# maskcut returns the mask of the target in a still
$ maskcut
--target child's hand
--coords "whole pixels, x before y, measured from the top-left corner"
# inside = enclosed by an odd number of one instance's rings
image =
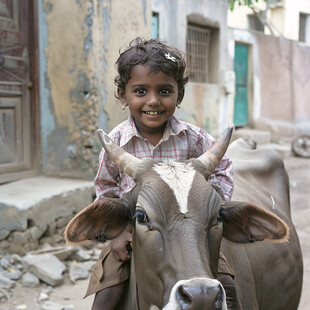
[[[110,246],[113,254],[117,260],[125,261],[130,259],[132,257],[131,256],[127,249],[128,244],[132,242],[132,229],[131,225],[128,225],[121,235],[120,235],[116,238],[111,240],[110,242]]]

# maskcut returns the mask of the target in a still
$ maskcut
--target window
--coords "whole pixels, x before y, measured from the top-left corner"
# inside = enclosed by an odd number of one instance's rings
[[[209,66],[208,68],[210,49],[211,33],[210,29],[191,24],[188,24],[187,32],[186,47],[186,53],[187,63],[188,69],[189,79],[194,82],[206,83],[209,82]]]
[[[300,13],[299,28],[299,41],[304,42],[308,44],[310,44],[310,15],[308,14]]]
[[[252,15],[248,15],[248,20],[249,28],[255,30],[259,31],[264,32],[264,26],[260,20],[255,14],[250,14]]]
[[[152,18],[152,26],[151,33],[152,31],[151,35],[152,37],[153,38],[159,39],[159,14],[154,12],[153,11]]]

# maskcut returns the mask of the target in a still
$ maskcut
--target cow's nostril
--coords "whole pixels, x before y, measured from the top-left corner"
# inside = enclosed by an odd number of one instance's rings
[[[192,299],[191,298],[191,293],[189,289],[188,291],[188,288],[182,285],[180,285],[178,289],[179,299],[180,299],[184,302],[188,304],[190,304]]]

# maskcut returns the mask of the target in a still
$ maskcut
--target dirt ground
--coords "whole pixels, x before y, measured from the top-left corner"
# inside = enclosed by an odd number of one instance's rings
[[[300,304],[298,309],[308,309],[310,301],[310,224],[310,198],[309,194],[310,184],[310,159],[291,157],[284,160],[290,179],[291,205],[293,220],[300,238],[300,242],[302,247],[304,263],[304,275],[303,292]],[[73,284],[66,278],[65,284],[59,287],[53,289],[49,296],[49,300],[63,306],[73,305],[75,310],[85,310],[91,308],[93,297],[82,299],[87,287],[88,280],[80,280]],[[25,288],[17,285],[12,298],[10,310],[21,310],[25,309],[30,310],[37,310],[42,309],[38,303],[38,299],[45,286],[37,288]],[[8,305],[1,304],[0,310],[8,310]]]

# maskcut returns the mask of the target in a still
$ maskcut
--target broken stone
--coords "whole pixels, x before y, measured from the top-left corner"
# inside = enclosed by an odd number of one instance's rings
[[[5,240],[10,233],[9,231],[4,229],[0,229],[0,241],[3,240]]]
[[[14,287],[15,286],[15,282],[3,276],[0,276],[0,288],[6,289],[10,289]]]
[[[0,262],[0,266],[6,269],[10,267],[10,264],[9,259],[4,257],[5,258],[1,258]]]
[[[70,257],[78,250],[76,247],[68,246],[62,246],[58,247],[47,247],[41,250],[30,252],[29,254],[33,255],[42,254],[52,254],[58,258],[59,260],[64,261],[68,259]]]
[[[15,281],[20,279],[22,277],[22,273],[21,271],[17,269],[9,268],[8,270],[2,273],[2,275],[10,279],[11,280],[15,280]]]
[[[46,227],[40,228],[35,226],[30,228],[30,233],[33,240],[38,240],[43,235],[47,228],[47,225],[44,226]]]
[[[89,275],[90,272],[88,268],[83,265],[79,263],[72,263],[70,266],[69,271],[69,275],[70,279],[73,283],[77,280],[83,279],[87,279]]]
[[[78,249],[76,253],[73,255],[72,255],[71,259],[81,262],[82,261],[88,261],[92,259],[93,251],[91,250]]]
[[[40,282],[38,278],[34,275],[31,273],[27,273],[23,275],[22,279],[22,283],[24,287],[31,287],[33,288],[39,286]]]
[[[37,300],[40,302],[44,301],[49,299],[49,295],[47,293],[41,292]]]
[[[52,301],[47,301],[43,303],[41,307],[42,310],[62,310],[63,308],[63,306],[58,304],[59,303],[56,303]]]
[[[24,257],[24,262],[27,264],[29,272],[31,272],[44,282],[52,286],[58,286],[64,282],[63,273],[66,269],[66,267],[58,258],[51,254],[47,254],[31,255],[29,254]]]

